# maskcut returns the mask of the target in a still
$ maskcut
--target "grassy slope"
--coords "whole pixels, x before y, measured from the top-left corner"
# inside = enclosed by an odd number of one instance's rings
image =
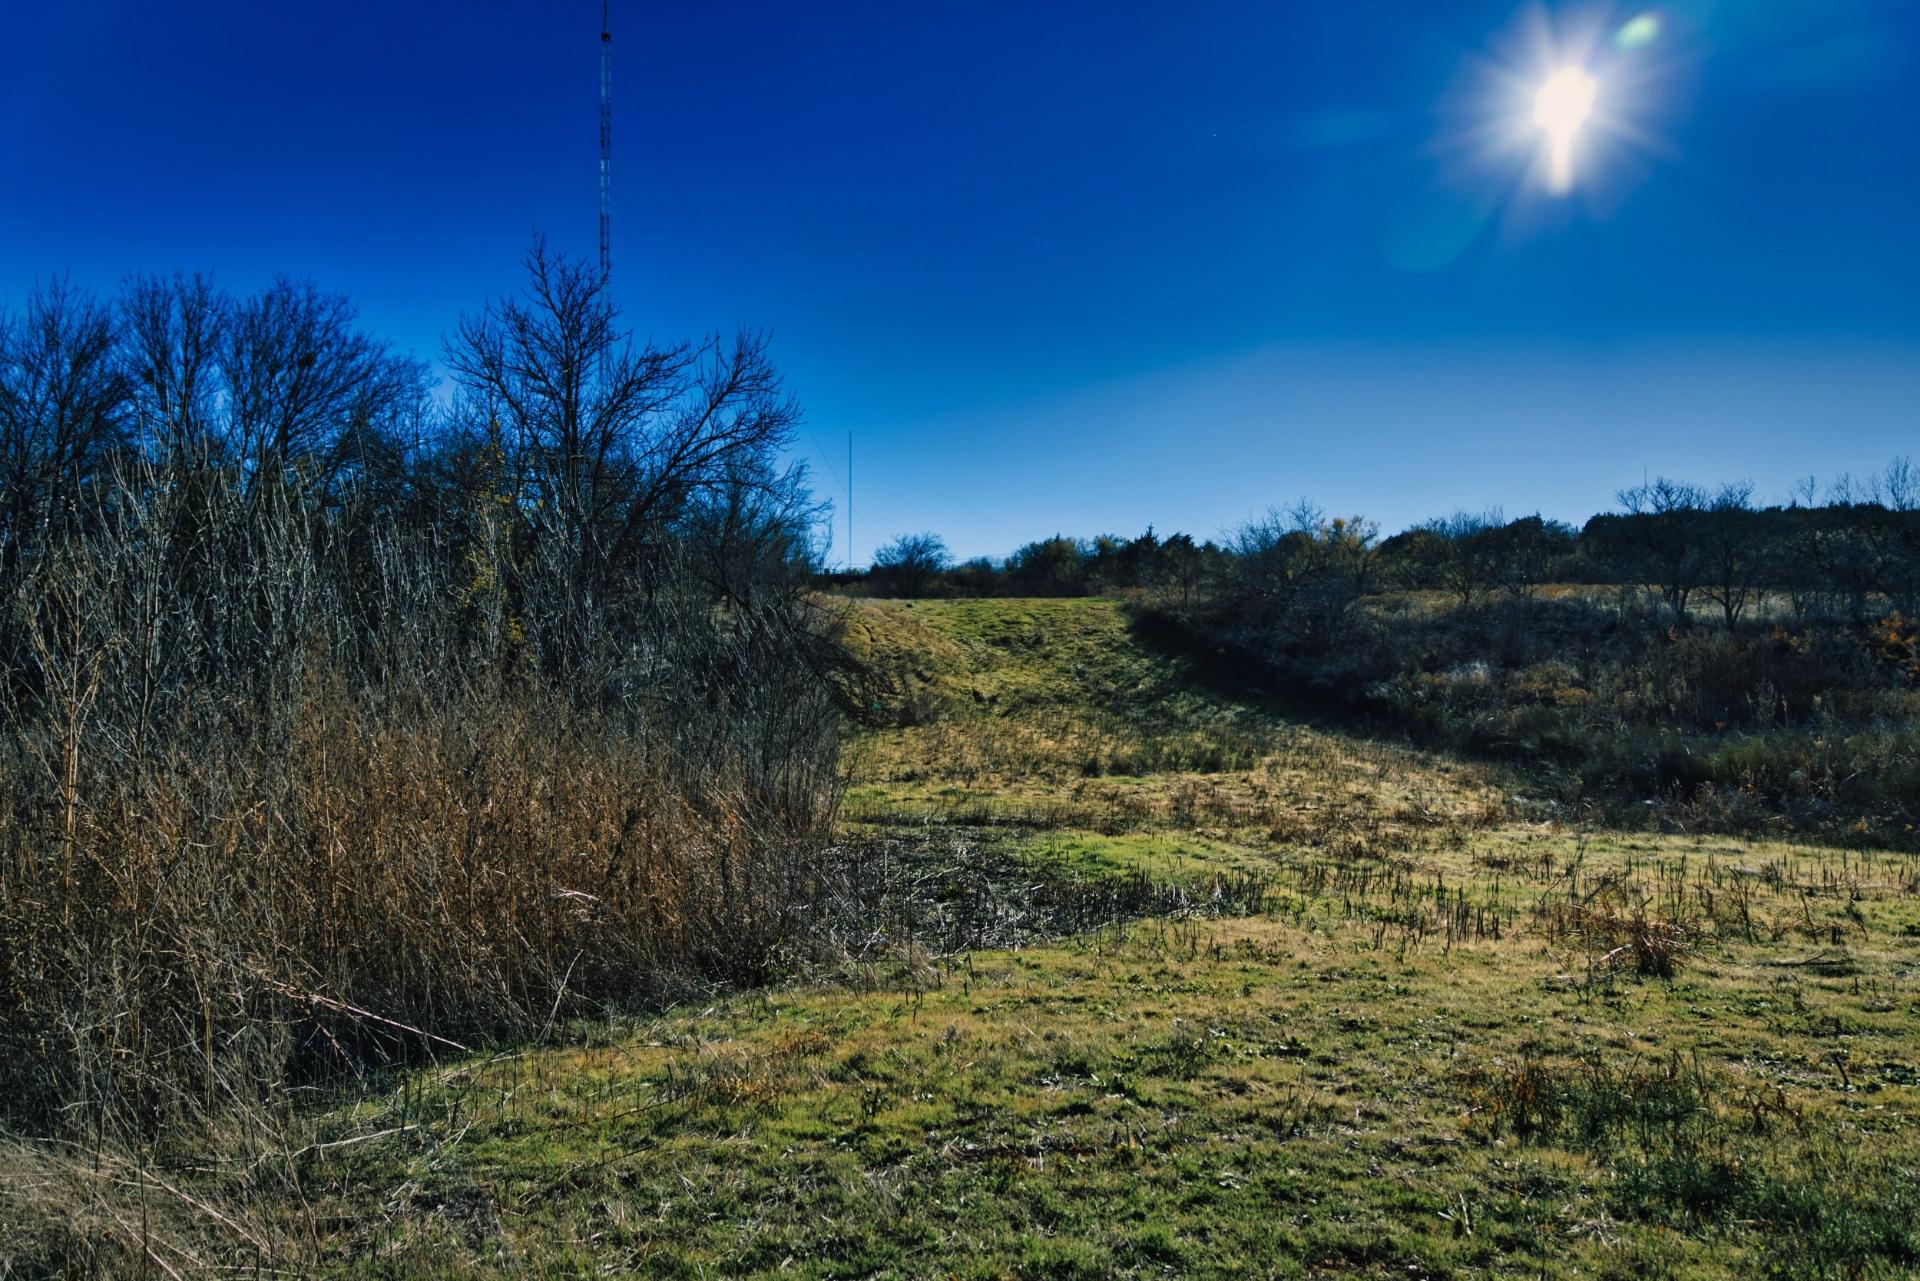
[[[1096,866],[1144,862],[1155,871],[1266,861],[1265,852],[1344,834],[1351,842],[1399,839],[1413,830],[1479,828],[1506,814],[1506,797],[1483,770],[1293,721],[1204,685],[1188,661],[1139,643],[1117,602],[1098,600],[863,602],[851,615],[853,647],[901,677],[891,710],[906,724],[856,738],[846,753],[853,778],[846,811],[853,822],[1003,822],[1044,834],[1045,844],[1087,856]]]
[[[923,725],[873,732],[853,746],[850,821],[884,830],[987,821],[1020,834],[1032,858],[1193,879],[1235,867],[1270,879],[1269,910],[1258,917],[1142,923],[1055,945],[934,962],[911,953],[851,968],[838,980],[743,995],[619,1028],[576,1029],[580,1043],[437,1069],[322,1116],[302,1169],[302,1231],[323,1237],[340,1272],[393,1275],[929,1276],[1594,1275],[1904,1274],[1920,1209],[1920,863],[1905,858],[1670,836],[1583,834],[1512,818],[1497,777],[1285,719],[1199,687],[1182,664],[1136,645],[1109,602],[859,604],[853,622],[869,652],[910,674],[901,698]],[[1673,929],[1681,954],[1672,977],[1638,976],[1629,965],[1633,907]]]

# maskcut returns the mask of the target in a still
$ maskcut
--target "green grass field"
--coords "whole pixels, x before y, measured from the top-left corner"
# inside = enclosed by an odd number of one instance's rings
[[[766,988],[696,1001],[647,1020],[559,1029],[555,1044],[422,1068],[303,1114],[303,1148],[250,1171],[211,1139],[199,1186],[169,1175],[181,1197],[215,1186],[248,1188],[230,1233],[178,1247],[257,1258],[274,1241],[308,1251],[336,1275],[1053,1278],[1217,1276],[1893,1277],[1920,1271],[1920,861],[1911,856],[1650,832],[1589,830],[1527,796],[1526,779],[1308,722],[1208,686],[1186,660],[1140,642],[1112,601],[856,603],[850,623],[857,648],[900,675],[885,717],[848,746],[847,840],[935,840],[1008,852],[1036,877],[1146,877],[1181,889],[1183,910],[1010,950],[947,952],[892,938]]]

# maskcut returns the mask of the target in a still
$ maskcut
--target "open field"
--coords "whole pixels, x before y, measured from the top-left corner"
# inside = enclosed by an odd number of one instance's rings
[[[86,1232],[155,1275],[254,1262],[345,1276],[1015,1277],[1328,1276],[1905,1276],[1920,1268],[1920,856],[1674,832],[1587,830],[1529,794],[1526,776],[1385,744],[1208,686],[1186,660],[1135,637],[1112,601],[859,603],[851,620],[856,648],[900,676],[875,728],[850,743],[842,846],[875,891],[871,928],[826,957],[796,958],[787,982],[680,1005],[651,1018],[556,1027],[547,1045],[457,1059],[319,1094],[283,1122],[284,1147],[244,1150],[213,1133],[130,1163],[40,1173],[16,1161],[0,1205],[66,1206],[41,1233]]]
[[[1448,4],[977,5],[141,4],[12,4],[0,53],[0,477],[0,1281],[763,1279],[834,1281],[1639,1281],[1920,1281],[1920,256],[1911,115],[1920,3]]]

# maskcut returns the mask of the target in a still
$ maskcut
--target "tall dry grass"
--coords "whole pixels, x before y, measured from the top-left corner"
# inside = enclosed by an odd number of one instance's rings
[[[533,624],[475,622],[470,558],[434,546],[431,532],[366,530],[310,505],[271,503],[214,478],[195,484],[149,472],[114,488],[91,523],[24,567],[4,605],[9,629],[0,740],[0,1107],[14,1130],[98,1141],[150,1136],[189,1120],[282,1107],[292,1082],[509,1035],[535,1035],[552,1021],[760,972],[805,935],[819,851],[835,805],[835,716],[831,692],[810,654],[831,641],[801,596],[770,593],[758,607],[716,606],[665,563],[643,594],[605,603],[564,668],[551,661]],[[500,575],[543,573],[532,560],[498,566]],[[540,587],[555,596],[572,586],[557,574]]]

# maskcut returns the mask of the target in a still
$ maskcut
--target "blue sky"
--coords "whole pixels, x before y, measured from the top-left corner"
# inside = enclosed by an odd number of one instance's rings
[[[801,444],[825,497],[842,498],[846,433],[857,439],[855,556],[897,532],[932,528],[962,554],[997,553],[1049,532],[1216,531],[1299,495],[1397,528],[1434,513],[1493,505],[1581,520],[1645,470],[1703,480],[1750,478],[1770,497],[1804,474],[1871,470],[1920,443],[1920,11],[1892,0],[1697,0],[1653,6],[1385,3],[640,5],[615,2],[615,283],[635,329],[667,338],[740,326],[765,329],[809,416]],[[0,27],[0,299],[54,272],[106,289],[128,271],[208,270],[237,290],[289,272],[353,296],[369,328],[429,358],[460,312],[511,286],[533,231],[573,253],[595,252],[598,6],[552,0],[457,3],[10,5]],[[1485,147],[1529,110],[1501,84],[1537,80],[1543,31],[1600,72],[1599,125],[1583,134],[1576,190],[1552,198],[1529,171],[1536,150]],[[1642,12],[1657,19],[1657,37],[1626,53],[1614,37]]]

